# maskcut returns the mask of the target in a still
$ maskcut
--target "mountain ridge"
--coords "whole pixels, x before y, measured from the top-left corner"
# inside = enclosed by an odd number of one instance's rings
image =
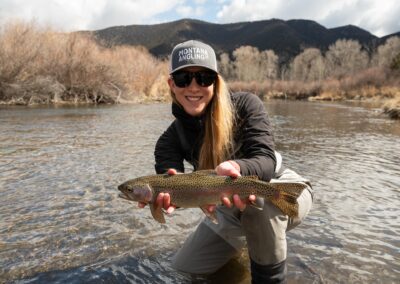
[[[219,24],[193,19],[186,18],[170,22],[151,25],[140,25],[118,26],[87,32],[92,34],[106,46],[119,45],[136,45],[145,46],[155,57],[166,58],[176,44],[191,39],[196,39],[210,44],[218,54],[225,52],[230,54],[238,47],[248,45],[256,47],[260,50],[272,49],[280,58],[281,62],[288,61],[306,48],[313,47],[318,48],[323,52],[339,39],[350,39],[357,40],[366,51],[371,52],[379,45],[383,43],[391,36],[400,36],[400,32],[385,36],[380,38],[363,29],[353,25],[348,25],[329,29],[312,20],[294,19],[290,20],[272,19],[248,22],[241,22],[225,24]]]

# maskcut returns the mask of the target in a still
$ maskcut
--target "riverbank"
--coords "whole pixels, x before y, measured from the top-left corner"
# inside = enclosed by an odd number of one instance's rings
[[[239,82],[231,82],[229,85],[233,91],[247,91],[255,93],[264,100],[273,99],[298,100],[319,101],[356,101],[373,103],[382,109],[382,113],[386,114],[392,119],[400,119],[400,86],[395,78],[390,85],[383,85],[379,87],[371,85],[363,85],[337,80],[327,80],[320,82],[314,82],[308,83],[296,81],[268,81],[261,83],[249,82],[251,83]]]
[[[292,100],[325,101],[356,101],[373,103],[382,109],[382,113],[393,119],[400,119],[400,87],[382,87],[366,86],[349,90],[334,88],[327,88],[315,83],[307,84],[299,82],[288,82],[277,81],[273,82],[256,83],[252,82],[229,82],[232,92],[241,91],[246,91],[251,92],[257,95],[263,100],[275,99]],[[58,106],[67,105],[119,104],[149,103],[166,102],[170,102],[170,97],[167,85],[163,83],[167,80],[165,75],[164,78],[159,78],[157,86],[152,87],[157,91],[152,91],[146,95],[138,95],[128,98],[121,95],[121,91],[117,86],[111,87],[103,93],[100,92],[95,95],[87,93],[80,94],[69,91],[66,91],[65,87],[59,83],[46,79],[36,80],[35,83],[22,86],[16,84],[8,86],[2,90],[7,90],[5,97],[9,100],[1,100],[0,105],[19,105],[23,106],[54,105]]]
[[[38,26],[33,23],[11,23],[0,28],[0,105],[22,105],[26,106],[41,105],[121,104],[128,103],[165,102],[170,100],[168,84],[168,60],[156,58],[145,48],[138,46],[105,46],[89,35],[80,33],[62,33]],[[271,51],[263,51],[265,56],[273,61],[265,61],[258,50],[245,46],[233,51],[234,60],[230,60],[227,54],[220,55],[220,71],[233,91],[247,91],[255,93],[263,99],[320,100],[340,101],[345,100],[373,100],[379,102],[384,112],[394,119],[400,119],[400,73],[399,58],[400,38],[395,37],[377,48],[370,57],[364,56],[364,64],[360,67],[357,60],[346,62],[338,61],[346,64],[342,66],[329,61],[329,54],[341,51],[347,54],[356,51],[356,55],[362,52],[358,43],[350,41],[339,41],[329,49],[329,53],[324,57],[318,53],[319,62],[299,60],[311,52],[315,55],[316,50],[307,50],[293,58],[293,62],[278,67],[278,57]]]

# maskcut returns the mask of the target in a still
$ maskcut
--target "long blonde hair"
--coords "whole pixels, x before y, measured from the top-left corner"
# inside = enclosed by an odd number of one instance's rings
[[[231,100],[229,90],[223,78],[219,74],[216,81],[214,84],[214,92],[213,97],[206,109],[205,122],[205,130],[203,142],[200,150],[198,164],[198,169],[213,169],[220,163],[230,158],[232,151],[233,130],[235,114]],[[179,104],[171,90],[172,97],[175,103]]]
[[[235,116],[232,104],[228,87],[222,77],[219,74],[214,87],[214,94],[206,113],[205,126],[205,131],[203,143],[200,150],[199,159],[199,169],[213,169],[220,163],[230,158],[232,151],[232,147],[234,116]]]

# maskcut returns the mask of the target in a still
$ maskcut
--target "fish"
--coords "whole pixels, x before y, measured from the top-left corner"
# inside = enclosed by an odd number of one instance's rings
[[[154,205],[157,195],[162,192],[170,194],[171,202],[178,207],[187,208],[195,208],[200,207],[206,215],[216,222],[216,216],[206,210],[206,206],[212,204],[221,204],[221,197],[227,197],[232,201],[233,194],[238,194],[241,199],[246,199],[250,195],[255,195],[269,201],[282,211],[282,213],[290,217],[294,217],[298,216],[298,204],[297,199],[308,184],[300,182],[268,182],[260,180],[257,176],[240,176],[235,178],[227,176],[218,176],[214,170],[199,170],[191,173],[187,173],[171,175],[165,174],[158,174],[139,177],[129,180],[119,185],[120,197],[131,201],[149,203],[152,217],[157,221],[161,223],[166,223],[162,209]]]

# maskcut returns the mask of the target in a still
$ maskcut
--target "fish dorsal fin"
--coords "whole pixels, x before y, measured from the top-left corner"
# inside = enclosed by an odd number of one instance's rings
[[[255,175],[250,175],[252,176],[245,176],[245,178],[253,180],[259,180],[259,177]]]
[[[216,171],[214,170],[199,170],[194,172],[193,173],[193,174],[202,175],[216,175]]]

